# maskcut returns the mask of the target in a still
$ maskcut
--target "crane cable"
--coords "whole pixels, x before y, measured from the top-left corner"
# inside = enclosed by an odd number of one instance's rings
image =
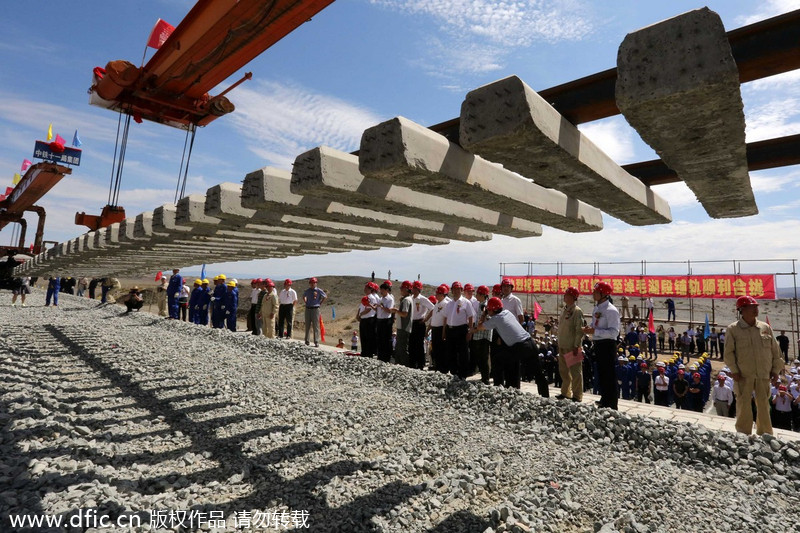
[[[187,130],[184,145],[180,168],[179,170],[174,202],[177,204],[178,200],[184,197],[188,175],[188,170],[194,142],[197,129],[196,124],[190,124]],[[188,146],[188,154],[187,151],[187,144]]]
[[[128,137],[130,126],[131,117],[129,108],[126,113],[120,109],[114,154],[114,161],[112,165],[112,169],[108,199],[108,205],[116,207],[118,204]],[[123,127],[122,125],[122,117],[124,113],[126,116]],[[120,140],[120,130],[122,128],[122,136]]]

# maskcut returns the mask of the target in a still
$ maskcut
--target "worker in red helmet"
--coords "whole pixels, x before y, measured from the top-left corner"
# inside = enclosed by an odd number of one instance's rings
[[[275,287],[275,283],[270,278],[266,278],[263,282],[264,288],[258,307],[258,316],[261,321],[263,334],[266,338],[275,338],[276,334],[276,319],[280,312],[279,305],[279,297]]]
[[[477,331],[492,330],[498,333],[504,340],[507,346],[503,356],[508,360],[505,366],[504,379],[504,386],[512,388],[520,388],[520,369],[522,360],[530,362],[539,394],[544,397],[549,397],[549,389],[548,384],[542,372],[537,349],[530,335],[522,326],[514,315],[504,308],[502,300],[496,297],[491,297],[486,304],[486,314],[479,319]]]
[[[377,357],[382,361],[388,363],[391,359],[393,353],[392,338],[394,318],[392,311],[395,301],[392,292],[392,282],[386,279],[379,287],[380,299],[376,307],[377,317],[376,333],[377,341]]]
[[[576,305],[580,293],[576,287],[568,287],[563,295],[564,307],[559,318],[557,334],[559,355],[558,360],[559,373],[562,380],[561,393],[555,398],[562,399],[570,399],[577,402],[582,401],[583,393],[583,383],[582,346],[584,319],[582,309]]]
[[[375,357],[377,354],[377,339],[376,335],[377,321],[377,316],[376,311],[380,298],[378,294],[378,285],[373,282],[367,282],[364,287],[364,296],[357,312],[357,318],[359,321],[359,332],[361,339],[362,346],[361,355],[365,357]]]
[[[394,316],[399,319],[396,328],[396,341],[393,352],[395,363],[406,366],[410,366],[409,349],[409,342],[412,330],[413,304],[411,293],[413,285],[408,279],[401,283],[399,303],[394,306],[391,310]]]
[[[412,368],[423,369],[426,362],[425,346],[426,326],[426,321],[434,308],[434,304],[427,298],[421,294],[423,287],[422,282],[418,280],[413,282],[411,290],[412,300],[412,324],[411,335],[409,339],[409,353],[410,365]]]
[[[292,338],[292,328],[295,309],[298,298],[296,291],[292,288],[293,282],[288,278],[283,281],[283,288],[278,294],[279,307],[278,309],[277,332],[278,338]]]
[[[308,347],[310,340],[310,333],[312,329],[315,347],[319,347],[320,327],[320,310],[321,306],[327,298],[326,293],[317,287],[319,280],[315,277],[309,278],[309,288],[304,291],[303,299],[305,306],[305,343]]]
[[[784,362],[781,356],[780,348],[770,325],[757,320],[759,303],[752,296],[740,296],[735,303],[740,317],[738,321],[729,325],[727,329],[727,337],[724,347],[724,362],[731,369],[729,375],[734,381],[734,391],[736,398],[736,431],[749,435],[752,431],[753,417],[750,398],[754,396],[756,407],[756,433],[760,435],[766,433],[772,434],[769,400],[770,392],[770,379],[777,376],[784,368]]]
[[[494,284],[492,288],[491,295],[493,297],[497,297],[502,298],[502,288],[501,284],[497,283],[499,284]]]
[[[463,285],[456,280],[451,286],[452,298],[445,310],[445,319],[443,337],[446,341],[448,366],[451,373],[465,380],[470,375],[469,366],[468,334],[474,323],[475,318],[474,309],[470,301],[463,296]]]
[[[615,374],[615,365],[617,342],[620,326],[620,313],[610,300],[612,289],[611,285],[602,281],[595,284],[592,295],[595,305],[592,315],[592,324],[583,328],[583,332],[593,336],[593,345],[598,372],[599,384],[602,399],[596,405],[617,410],[618,386]]]
[[[434,369],[445,374],[449,371],[449,366],[447,360],[446,344],[444,335],[445,315],[445,309],[451,300],[448,295],[450,289],[447,284],[441,284],[436,288],[435,296],[437,301],[431,314],[430,320],[431,334],[431,356]]]
[[[492,378],[495,385],[502,386],[509,380],[505,374],[507,365],[517,365],[506,354],[509,345],[502,336],[502,332],[498,330],[493,333],[491,349],[491,366]],[[513,294],[514,284],[510,278],[504,277],[499,285],[500,292],[499,296],[501,299],[505,310],[509,312],[517,318],[521,325],[524,320],[524,310],[520,299]],[[522,371],[517,368],[512,368],[509,375],[512,376],[512,380]],[[495,289],[499,286],[495,284]]]
[[[469,346],[471,361],[479,369],[481,376],[481,380],[485,385],[490,385],[490,349],[492,338],[492,330],[482,330],[472,330]],[[486,308],[490,295],[490,290],[488,286],[482,285],[477,288],[476,295],[476,300],[473,306],[476,317],[480,317],[486,312]]]

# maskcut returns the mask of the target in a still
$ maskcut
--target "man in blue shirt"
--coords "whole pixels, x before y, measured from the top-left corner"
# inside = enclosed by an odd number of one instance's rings
[[[517,316],[504,309],[502,299],[493,296],[487,303],[486,308],[487,316],[481,317],[477,330],[487,330],[496,329],[508,347],[503,354],[511,364],[507,365],[505,372],[505,387],[520,388],[520,362],[525,360],[530,362],[539,394],[544,397],[549,397],[549,389],[548,384],[542,372],[537,351],[530,334],[522,327]]]
[[[225,324],[229,330],[235,332],[236,330],[237,315],[238,309],[238,291],[236,279],[233,279],[227,283],[227,289],[225,305]]]
[[[315,347],[319,347],[320,325],[319,326],[320,314],[320,307],[328,297],[322,289],[317,288],[318,281],[316,277],[312,277],[309,281],[309,288],[304,291],[303,298],[306,307],[305,314],[305,344],[309,346],[309,336],[310,328],[313,328],[314,340]]]
[[[167,291],[168,305],[169,319],[179,319],[179,307],[178,302],[183,284],[183,278],[179,273],[179,269],[175,268],[168,284]]]

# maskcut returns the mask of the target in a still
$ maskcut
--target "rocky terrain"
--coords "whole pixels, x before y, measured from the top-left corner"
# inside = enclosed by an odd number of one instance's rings
[[[10,308],[10,293],[0,293],[0,531],[300,531],[496,532],[553,531],[787,531],[800,521],[800,444],[711,431],[701,427],[642,418],[493,387],[250,335],[202,328],[141,313],[123,316],[121,308],[63,295],[58,308],[43,308],[43,292],[35,291],[25,308]],[[68,527],[66,522],[89,509],[112,519],[139,517],[141,527]],[[10,522],[21,514],[60,517],[63,525],[23,527]],[[163,520],[169,510],[184,526]]]

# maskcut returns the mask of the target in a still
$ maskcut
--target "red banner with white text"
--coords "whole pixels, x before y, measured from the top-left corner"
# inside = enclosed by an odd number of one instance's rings
[[[759,299],[777,299],[774,274],[755,274],[753,275],[739,275],[641,276],[505,276],[513,281],[516,293],[562,294],[569,286],[577,287],[581,294],[591,294],[595,282],[604,281],[612,285],[614,296],[680,298],[735,298],[746,295]]]

